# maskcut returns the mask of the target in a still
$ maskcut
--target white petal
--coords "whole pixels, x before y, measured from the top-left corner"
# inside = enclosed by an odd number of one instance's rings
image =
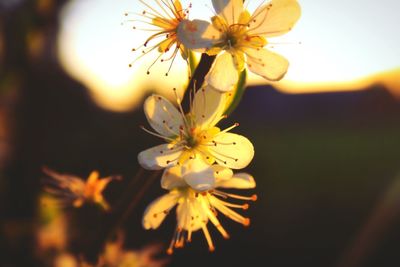
[[[223,52],[222,54],[217,57],[209,73],[207,74],[206,79],[207,83],[217,90],[223,92],[231,91],[237,83],[238,79],[238,71],[236,68],[231,54],[227,52]]]
[[[251,142],[246,138],[240,135],[235,134],[231,133],[221,133],[214,137],[215,146],[210,146],[209,150],[214,158],[215,157],[217,163],[222,166],[234,169],[240,169],[246,167],[251,161],[254,155],[254,148]]]
[[[214,175],[216,180],[216,184],[217,184],[221,181],[227,180],[233,177],[233,172],[231,169],[223,167],[219,165],[214,165],[212,166],[214,173]]]
[[[146,208],[142,221],[143,227],[146,229],[154,229],[158,228],[168,213],[173,207],[177,202],[179,195],[178,193],[173,191],[156,199]]]
[[[196,125],[200,126],[203,129],[207,129],[215,125],[221,118],[225,110],[227,99],[226,94],[217,91],[213,88],[207,85],[205,88],[198,90],[194,98],[193,104],[192,113],[195,117]]]
[[[253,35],[262,35],[268,37],[278,36],[290,31],[299,18],[301,14],[301,10],[300,6],[296,0],[273,0],[270,4],[266,4],[261,6],[254,12],[252,17],[250,21],[250,27],[249,33]]]
[[[257,74],[271,81],[276,81],[282,79],[288,70],[289,64],[288,60],[282,56],[276,53],[270,51],[266,49],[247,49],[245,50],[247,57],[247,64],[249,68],[252,72]]]
[[[173,146],[169,144],[162,144],[143,151],[138,154],[138,160],[140,165],[144,168],[150,170],[159,170],[163,168],[175,165],[178,158],[182,154],[182,149],[178,148],[171,149]]]
[[[223,17],[229,25],[237,23],[239,20],[240,15],[243,11],[243,0],[212,0],[213,7],[217,14]]]
[[[206,191],[214,188],[215,182],[214,172],[210,165],[206,163],[198,157],[190,160],[182,166],[182,174],[183,178],[190,187],[197,191]]]
[[[164,136],[169,137],[179,135],[179,126],[184,125],[182,115],[172,103],[163,97],[159,95],[152,95],[147,98],[144,104],[144,111],[148,121],[152,128],[159,133]]]
[[[186,182],[185,181],[182,177],[182,175],[181,166],[175,166],[165,169],[165,170],[162,176],[161,181],[161,187],[168,190],[171,190],[175,188],[179,188],[187,186]]]
[[[206,21],[200,20],[194,20],[192,21],[188,20],[184,20],[179,23],[177,31],[178,40],[187,48],[196,51],[203,52],[208,49],[212,47],[215,41],[220,38],[220,33],[213,25]]]
[[[222,180],[217,181],[216,186],[217,187],[227,188],[244,189],[251,189],[256,187],[256,184],[254,178],[250,174],[244,173],[238,173],[234,175],[230,179]]]

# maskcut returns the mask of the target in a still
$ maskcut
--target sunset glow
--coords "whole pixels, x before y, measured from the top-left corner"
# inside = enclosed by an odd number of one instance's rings
[[[271,39],[270,43],[277,52],[285,56],[290,62],[289,70],[284,80],[276,84],[277,88],[289,93],[296,93],[362,89],[367,85],[378,81],[370,81],[373,77],[381,80],[382,76],[378,74],[400,68],[400,36],[393,34],[400,23],[400,18],[397,14],[400,4],[394,0],[385,0],[378,3],[370,1],[321,1],[301,0],[302,16],[299,22],[291,32],[282,38]],[[61,31],[59,37],[59,51],[60,59],[67,72],[87,86],[90,90],[96,102],[107,109],[123,111],[133,107],[140,101],[147,90],[165,91],[170,92],[173,87],[182,88],[185,82],[182,76],[187,74],[183,60],[178,60],[168,78],[164,76],[165,72],[169,63],[157,63],[148,77],[145,70],[157,56],[157,52],[140,60],[131,69],[127,66],[138,56],[130,50],[139,44],[149,33],[132,29],[129,22],[124,22],[124,12],[141,12],[142,5],[136,0],[124,0],[117,3],[105,0],[92,1],[84,0],[73,0],[64,9]],[[213,16],[211,9],[203,3],[195,2],[190,12],[190,18],[204,18]],[[250,75],[250,84],[264,84],[266,80]],[[253,0],[249,6],[250,11],[261,2]],[[187,6],[189,2],[182,1]]]

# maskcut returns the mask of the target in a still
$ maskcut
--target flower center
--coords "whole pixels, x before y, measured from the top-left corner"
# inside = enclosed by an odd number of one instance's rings
[[[246,31],[246,27],[245,25],[237,24],[232,24],[234,25],[230,25],[228,30],[226,33],[225,38],[225,42],[231,49],[231,47],[234,48],[238,46],[242,38],[243,39],[244,38]]]
[[[227,43],[229,47],[235,47],[238,42],[237,37],[236,37],[234,32],[228,32],[227,36],[226,37],[226,43]]]
[[[190,135],[186,138],[185,142],[186,140],[186,145],[191,148],[192,148],[196,147],[199,143],[199,142],[196,137],[197,136]]]

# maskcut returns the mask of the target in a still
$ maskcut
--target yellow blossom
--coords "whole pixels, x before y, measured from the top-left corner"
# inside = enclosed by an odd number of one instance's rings
[[[139,153],[138,158],[139,163],[146,169],[155,170],[177,165],[181,166],[183,172],[188,174],[186,176],[186,182],[198,190],[204,190],[213,185],[213,180],[205,181],[200,181],[199,176],[212,173],[210,166],[214,163],[228,168],[239,169],[246,167],[250,162],[254,155],[254,148],[250,141],[243,136],[227,132],[239,125],[236,124],[224,130],[220,130],[216,125],[221,119],[226,118],[223,114],[226,104],[227,96],[218,92],[207,86],[196,93],[189,114],[184,114],[178,98],[178,109],[162,96],[156,95],[152,95],[145,101],[144,110],[147,118],[155,133],[145,129],[146,131],[168,142],[146,150]]]
[[[171,0],[166,1],[162,0],[156,0],[150,1],[138,0],[143,4],[145,8],[140,14],[136,14],[137,18],[128,20],[134,23],[133,28],[153,33],[140,46],[132,49],[132,51],[141,51],[141,55],[133,62],[129,66],[131,67],[135,61],[152,51],[157,50],[160,54],[150,66],[147,70],[148,75],[152,66],[158,61],[164,62],[171,61],[167,74],[167,76],[179,51],[186,61],[188,58],[188,51],[184,45],[178,34],[179,27],[187,27],[188,25],[192,25],[190,20],[188,20],[190,5],[185,10],[179,0]],[[192,32],[201,32],[208,28],[209,23],[205,21],[196,20],[195,27],[189,27]],[[130,13],[126,13],[125,16],[130,16]]]
[[[176,212],[177,223],[175,232],[169,247],[167,253],[171,254],[174,248],[180,248],[184,246],[185,242],[190,242],[192,238],[192,233],[198,230],[202,230],[206,239],[210,252],[215,249],[212,239],[207,227],[208,220],[214,225],[224,238],[229,238],[229,235],[222,225],[217,217],[217,211],[231,219],[246,226],[250,225],[250,219],[242,216],[232,209],[238,209],[247,210],[248,204],[239,204],[228,202],[226,199],[230,198],[238,200],[248,200],[255,201],[258,197],[254,195],[248,197],[234,194],[226,193],[217,188],[221,188],[250,189],[255,187],[255,183],[254,179],[251,175],[244,173],[240,173],[233,175],[232,171],[213,164],[216,181],[214,187],[208,191],[198,192],[187,185],[183,177],[179,166],[169,168],[164,171],[161,183],[163,188],[171,191],[152,202],[145,211],[143,219],[143,225],[145,229],[157,229],[172,208],[177,205]],[[208,177],[203,177],[206,181]]]
[[[290,63],[282,56],[264,48],[268,43],[266,38],[278,36],[286,33],[290,31],[299,18],[301,13],[300,6],[296,0],[273,0],[267,4],[262,4],[254,11],[252,15],[244,8],[246,4],[241,0],[212,0],[213,6],[217,14],[212,19],[212,27],[215,31],[207,30],[207,34],[200,34],[186,33],[193,40],[185,45],[189,48],[197,49],[190,45],[203,42],[203,39],[214,40],[211,46],[207,49],[207,54],[218,56],[206,78],[206,82],[218,90],[223,92],[232,90],[238,81],[239,73],[247,66],[250,71],[261,76],[270,81],[276,81],[281,79],[286,73]],[[184,31],[181,35],[185,35]]]
[[[115,179],[119,179],[119,177],[112,177],[100,178],[98,171],[92,171],[86,181],[79,177],[68,174],[60,174],[44,166],[43,171],[53,179],[47,180],[48,186],[44,189],[48,192],[58,197],[61,204],[64,205],[71,205],[74,207],[81,207],[86,202],[98,204],[102,206],[106,211],[110,208],[103,196],[103,192],[108,184]]]

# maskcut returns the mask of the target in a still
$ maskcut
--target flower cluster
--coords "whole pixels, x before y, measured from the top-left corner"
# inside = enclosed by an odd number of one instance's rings
[[[269,3],[263,3],[250,15],[243,0],[211,0],[216,14],[209,22],[202,20],[189,20],[187,10],[183,10],[179,1],[157,1],[164,13],[160,12],[143,2],[152,12],[143,11],[145,17],[151,19],[150,23],[161,30],[151,36],[144,45],[156,38],[165,37],[150,49],[157,47],[161,55],[175,45],[174,58],[179,49],[186,60],[188,51],[205,53],[216,58],[190,103],[190,109],[185,112],[181,104],[181,100],[175,92],[176,104],[172,103],[161,95],[150,95],[144,103],[144,112],[152,130],[141,127],[147,132],[162,139],[165,143],[140,152],[137,158],[142,167],[149,170],[164,170],[161,181],[162,188],[170,192],[152,202],[144,213],[143,226],[147,229],[157,229],[168,213],[176,206],[177,226],[167,253],[172,253],[174,248],[184,247],[185,242],[191,241],[193,231],[202,230],[211,252],[215,249],[207,226],[210,220],[224,238],[230,237],[217,216],[219,212],[233,220],[246,226],[250,224],[250,219],[243,216],[233,209],[248,209],[248,204],[227,202],[227,198],[245,201],[256,201],[256,195],[244,196],[222,192],[219,188],[251,189],[256,187],[254,178],[248,173],[234,173],[233,170],[243,169],[250,163],[254,155],[253,145],[246,137],[229,132],[240,124],[237,123],[225,129],[221,129],[216,125],[226,117],[226,113],[239,86],[239,77],[246,68],[270,81],[280,80],[287,71],[289,63],[285,58],[265,48],[268,43],[266,38],[278,36],[290,31],[300,16],[300,7],[296,0],[273,0]],[[165,10],[165,6],[171,11],[172,15]]]
[[[141,23],[147,26],[152,33],[143,44],[133,50],[141,50],[140,58],[155,49],[160,54],[147,71],[158,61],[170,61],[169,72],[176,56],[180,53],[190,66],[191,72],[189,86],[185,93],[189,95],[187,104],[183,102],[174,88],[176,102],[172,102],[161,95],[151,95],[144,101],[144,112],[151,129],[141,127],[144,131],[161,139],[162,143],[138,153],[139,164],[146,170],[162,170],[161,187],[169,192],[150,203],[144,214],[142,223],[145,229],[157,229],[169,212],[176,207],[177,225],[167,252],[171,254],[175,248],[180,248],[192,240],[192,233],[199,230],[203,232],[210,251],[215,249],[208,227],[210,221],[224,238],[229,238],[228,231],[221,225],[219,214],[245,226],[250,225],[250,219],[239,214],[238,210],[248,210],[250,201],[256,201],[257,195],[240,195],[225,191],[225,189],[253,189],[257,186],[252,175],[244,172],[233,172],[247,168],[254,156],[254,146],[245,136],[230,132],[240,124],[236,123],[226,128],[221,128],[217,125],[234,109],[245,87],[247,69],[271,81],[280,80],[287,71],[289,64],[285,58],[267,49],[268,43],[267,38],[278,36],[288,32],[300,17],[300,7],[296,0],[274,0],[259,5],[252,14],[247,9],[248,4],[241,0],[211,0],[215,12],[209,21],[188,18],[191,5],[184,9],[179,0],[154,0],[150,1],[138,0],[145,6],[145,10],[139,14],[140,18],[131,20],[136,24]],[[57,197],[61,204],[78,208],[87,203],[94,203],[109,211],[110,207],[103,195],[106,186],[117,177],[108,177],[100,179],[98,171],[93,171],[85,181],[79,177],[59,173],[44,167],[44,171],[50,178],[46,190]],[[131,261],[131,255],[121,251],[121,246],[114,246],[114,253],[102,257],[105,266],[127,266],[125,261]],[[193,61],[192,53],[202,53],[205,59],[213,59],[207,68]],[[131,210],[132,205],[128,205],[127,212]],[[114,214],[120,214],[113,209]]]

